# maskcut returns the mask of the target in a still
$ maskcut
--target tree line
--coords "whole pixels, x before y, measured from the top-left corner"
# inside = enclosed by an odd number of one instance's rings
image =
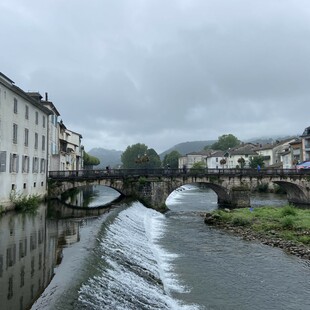
[[[160,157],[154,149],[150,148],[146,145],[141,143],[138,143],[127,147],[121,156],[122,167],[123,169],[140,168],[153,168],[169,167],[172,169],[177,169],[179,159],[182,155],[178,151],[174,150],[164,156],[163,160],[160,159]],[[231,148],[239,146],[241,142],[238,138],[231,134],[225,134],[220,136],[216,142],[211,145],[204,148],[205,151],[212,150],[220,150],[225,151]],[[96,157],[88,155],[85,151],[84,158],[84,165],[97,165],[101,163]],[[264,167],[263,157],[259,156],[255,156],[250,162],[250,167],[255,168],[259,165],[260,167]],[[205,168],[205,163],[199,162],[194,164],[193,169],[200,169]],[[240,162],[240,167],[243,168],[242,163],[242,156]],[[221,161],[225,160],[224,157]]]

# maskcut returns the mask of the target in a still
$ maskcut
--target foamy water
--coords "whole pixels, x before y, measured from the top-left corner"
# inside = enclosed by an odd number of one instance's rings
[[[180,292],[184,293],[186,289],[178,280],[173,271],[173,261],[178,255],[169,253],[160,247],[157,242],[163,235],[165,230],[165,216],[153,210],[146,208],[139,203],[134,203],[131,207],[121,212],[107,228],[105,233],[100,243],[100,250],[102,262],[98,267],[98,274],[87,281],[81,288],[79,294],[79,300],[82,307],[95,309],[196,309],[192,305],[183,305],[177,300],[171,297],[171,292]]]

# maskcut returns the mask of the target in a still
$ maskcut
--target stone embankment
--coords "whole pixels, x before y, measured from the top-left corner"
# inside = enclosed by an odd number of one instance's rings
[[[242,226],[236,226],[230,223],[227,223],[220,220],[217,214],[205,213],[204,220],[206,224],[226,231],[235,235],[239,236],[244,240],[260,242],[260,243],[274,247],[281,248],[287,253],[294,255],[303,259],[310,260],[310,247],[303,244],[283,239],[278,237],[276,231],[272,230],[265,234],[254,232],[251,228]],[[310,234],[309,232],[302,232],[302,234]]]

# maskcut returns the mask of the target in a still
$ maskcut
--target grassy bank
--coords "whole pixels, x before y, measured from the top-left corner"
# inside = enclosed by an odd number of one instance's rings
[[[310,209],[300,209],[290,206],[286,206],[281,208],[269,207],[265,207],[237,209],[232,210],[232,211],[218,210],[206,215],[205,222],[208,224],[230,227],[236,227],[240,230],[252,231],[257,236],[261,236],[273,238],[279,238],[286,241],[290,241],[296,243],[300,243],[310,248]]]

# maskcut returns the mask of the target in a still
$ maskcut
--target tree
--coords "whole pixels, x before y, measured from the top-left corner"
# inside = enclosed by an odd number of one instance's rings
[[[255,156],[251,158],[250,157],[249,165],[251,168],[255,168],[255,170],[258,166],[258,165],[262,168],[263,168],[265,164],[264,161],[264,157],[260,155],[259,156]]]
[[[240,145],[240,140],[238,140],[238,138],[231,134],[224,134],[218,138],[218,141],[213,144],[212,144],[211,148],[216,150],[220,150],[225,151],[229,149],[237,146]]]
[[[194,163],[191,169],[190,170],[191,173],[203,173],[205,170],[205,163],[201,161],[199,162]]]
[[[159,156],[154,149],[148,149],[148,147],[144,144],[142,144],[138,143],[127,147],[127,148],[123,153],[121,156],[122,166],[124,168],[159,168],[161,165],[160,157]]]
[[[84,151],[83,162],[84,160],[84,166],[95,166],[100,164],[100,160],[96,157],[90,155]]]
[[[147,168],[160,168],[161,166],[161,162],[160,157],[154,149],[148,149],[147,151],[147,155],[149,159],[147,166]]]
[[[181,155],[178,151],[174,150],[164,156],[163,162],[163,166],[166,167],[168,165],[173,169],[177,169],[178,167],[178,161],[181,156]]]

